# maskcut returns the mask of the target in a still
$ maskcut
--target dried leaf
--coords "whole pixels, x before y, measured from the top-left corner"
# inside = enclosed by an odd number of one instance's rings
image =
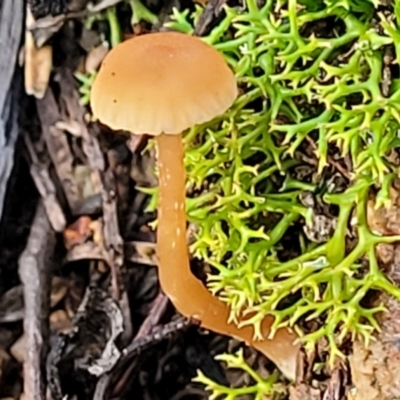
[[[27,351],[26,342],[26,336],[24,333],[13,345],[10,350],[11,355],[20,363],[23,364],[26,358]]]
[[[92,221],[90,217],[86,216],[82,216],[73,223],[66,228],[63,234],[64,238],[64,244],[67,250],[71,249],[75,246],[83,243],[87,241],[87,239],[91,237],[93,233],[92,229],[90,225]]]
[[[32,95],[39,99],[43,98],[48,86],[49,79],[52,69],[52,47],[46,45],[42,47],[37,47],[33,34],[30,30],[35,21],[30,11],[30,9],[27,5],[26,10],[26,19],[25,42],[25,55],[24,73],[25,79],[25,90],[28,95]]]
[[[71,328],[71,321],[67,314],[64,310],[58,310],[53,312],[50,316],[50,322],[51,328],[57,332],[63,333],[67,333],[70,328]]]
[[[50,294],[51,307],[55,306],[65,297],[68,292],[69,288],[69,281],[66,279],[59,277],[54,277],[52,278],[51,289],[51,296]]]

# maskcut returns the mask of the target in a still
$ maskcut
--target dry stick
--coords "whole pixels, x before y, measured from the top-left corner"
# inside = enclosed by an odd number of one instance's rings
[[[2,216],[8,181],[13,167],[14,159],[14,147],[19,134],[18,118],[20,90],[19,83],[19,73],[16,73],[16,67],[20,46],[23,23],[24,7],[24,0],[2,0],[0,3],[0,108],[0,217]]]
[[[111,169],[104,172],[96,171],[99,179],[102,181],[101,189],[103,212],[103,235],[104,245],[107,251],[105,255],[107,257],[106,261],[110,267],[111,275],[112,279],[111,280],[114,299],[119,300],[121,299],[120,286],[120,269],[123,264],[123,241],[121,235],[120,237],[119,229],[115,188],[115,180]]]
[[[157,296],[153,303],[148,315],[142,324],[136,336],[133,341],[134,341],[149,334],[159,323],[161,318],[165,311],[168,304],[168,298],[164,294],[160,292]]]
[[[30,173],[41,196],[49,219],[53,229],[57,232],[62,232],[66,226],[66,219],[61,206],[58,200],[55,185],[51,178],[47,166],[38,159],[34,145],[27,132],[24,132],[23,137],[30,160]]]
[[[49,155],[55,168],[56,172],[61,184],[70,209],[74,211],[80,202],[79,189],[73,173],[73,169],[74,159],[68,141],[66,134],[62,130],[57,128],[56,125],[61,119],[57,103],[52,92],[48,89],[43,99],[37,100],[36,103],[39,117],[42,129],[42,135],[47,147]]]
[[[50,279],[49,264],[54,251],[55,243],[55,236],[47,217],[45,208],[41,200],[37,206],[36,214],[31,229],[27,245],[19,260],[19,273],[23,286],[25,309],[24,328],[24,332],[26,339],[26,347],[27,351],[23,366],[24,386],[24,400],[45,400],[45,394],[43,377],[41,372],[46,350],[46,339],[48,331],[48,321],[50,298]]]

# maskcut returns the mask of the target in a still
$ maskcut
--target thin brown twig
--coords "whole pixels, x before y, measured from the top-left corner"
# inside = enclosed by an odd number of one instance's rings
[[[66,218],[57,197],[56,188],[52,180],[47,166],[39,160],[33,142],[26,131],[23,136],[25,144],[30,160],[30,173],[42,198],[44,206],[47,212],[48,217],[53,229],[57,232],[62,232],[66,226]]]
[[[73,166],[74,162],[73,154],[69,145],[66,133],[56,127],[61,118],[56,100],[51,90],[47,90],[43,99],[37,99],[36,102],[39,118],[41,123],[42,133],[48,152],[55,169],[70,209],[74,211],[79,204],[79,189],[76,181],[74,178]]]
[[[24,323],[24,331],[27,351],[23,365],[24,385],[24,400],[45,400],[44,379],[41,373],[42,369],[46,347],[46,339],[48,332],[48,320],[50,300],[50,276],[49,265],[55,246],[55,236],[47,217],[45,208],[42,201],[39,202],[26,247],[19,260],[19,273],[23,286],[25,310]]]
[[[153,303],[148,315],[142,324],[137,334],[133,340],[134,341],[151,333],[154,327],[158,325],[161,318],[165,311],[168,304],[168,298],[164,294],[160,292],[157,296]]]

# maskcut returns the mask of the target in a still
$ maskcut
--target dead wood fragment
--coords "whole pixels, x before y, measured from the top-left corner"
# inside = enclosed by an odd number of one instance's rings
[[[38,99],[36,103],[42,128],[42,134],[49,152],[50,157],[57,173],[70,209],[74,211],[79,204],[79,191],[73,175],[73,158],[66,135],[64,132],[56,127],[57,122],[61,120],[61,116],[59,112],[57,104],[51,90],[48,89],[43,99]]]
[[[343,375],[340,368],[338,368],[334,370],[328,383],[328,385],[324,393],[323,400],[341,400],[343,397],[343,392],[345,391],[346,387],[346,383],[343,378]]]
[[[50,342],[50,350],[47,356],[46,363],[46,376],[48,385],[48,389],[52,396],[54,400],[62,400],[63,398],[60,375],[57,367],[62,358],[62,357],[67,345],[67,334],[61,333],[55,336],[51,337]]]
[[[123,329],[123,317],[118,305],[110,296],[108,292],[91,284],[87,289],[84,297],[71,323],[71,327],[66,334],[60,333],[52,338],[51,350],[48,356],[46,366],[50,392],[55,400],[59,400],[63,398],[59,367],[64,361],[74,359],[73,371],[69,371],[69,375],[82,379],[90,379],[81,374],[85,371],[94,376],[106,373],[113,367],[120,357],[120,352],[115,342]]]
[[[132,343],[123,350],[120,362],[121,365],[132,358],[145,350],[150,348],[156,344],[172,336],[178,332],[186,330],[196,322],[184,317],[180,317],[160,327],[155,325],[151,327],[151,324],[145,326],[141,333],[141,337],[138,333]],[[122,375],[118,382],[113,389],[113,396],[117,396],[121,393],[128,382],[136,363],[131,363],[129,367],[125,370],[124,370]],[[152,329],[146,332],[149,327]],[[149,315],[152,320],[150,311]],[[152,322],[156,322],[154,318]],[[163,302],[163,299],[159,300]]]
[[[126,254],[125,261],[129,261],[133,263],[151,266],[155,266],[157,265],[155,249],[155,244],[151,242],[139,242],[134,241],[130,242],[126,242],[124,246]],[[90,241],[75,245],[67,252],[65,260],[67,262],[73,262],[81,260],[97,260],[106,261],[107,257],[104,253],[103,247],[97,243]]]
[[[32,33],[29,29],[34,22],[34,19],[28,6],[27,5],[26,10],[25,44],[24,45],[24,68],[25,90],[28,95],[33,95],[39,99],[43,98],[48,86],[50,75],[52,68],[52,47],[48,45],[45,45],[41,47],[37,47]]]
[[[121,311],[118,306],[112,298],[110,298],[107,292],[92,288],[88,288],[88,289],[77,314],[78,318],[74,322],[78,327],[80,323],[79,318],[87,318],[87,313],[99,311],[105,313],[109,320],[109,337],[107,338],[107,342],[99,358],[95,360],[91,360],[85,357],[81,359],[76,360],[75,367],[82,369],[87,369],[92,375],[99,376],[111,370],[120,357],[120,352],[115,342],[120,334],[123,330],[123,317]]]
[[[135,338],[132,342],[131,345],[139,338],[144,337],[150,334],[153,329],[158,325],[162,317],[166,310],[168,303],[168,299],[161,291],[154,301],[148,315],[142,324]],[[124,354],[129,354],[129,345],[124,352]]]
[[[55,235],[51,228],[43,203],[39,202],[26,248],[19,258],[19,273],[23,288],[25,308],[24,329],[28,351],[25,358],[23,371],[24,379],[24,396],[25,400],[45,400],[44,385],[44,380],[41,372],[42,362],[46,349],[45,342],[47,337],[50,296],[50,261],[54,252],[55,242]]]
[[[103,178],[102,199],[103,197],[103,211],[104,225],[103,229],[104,237],[104,246],[107,251],[107,258],[106,260],[110,267],[115,298],[120,298],[120,287],[121,283],[120,276],[120,269],[123,264],[123,242],[119,233],[119,229],[117,217],[117,209],[114,177],[110,170]]]
[[[0,62],[0,109],[3,114],[5,108],[6,100],[8,96],[14,74],[17,61],[18,49],[20,44],[23,22],[23,6],[24,2],[21,0],[3,0],[1,4],[0,13],[0,38],[2,39],[0,42],[0,49],[1,53]]]
[[[99,245],[93,242],[89,241],[72,247],[68,252],[66,256],[66,262],[72,262],[86,259],[91,260],[100,260],[105,261],[106,257],[104,256],[104,252],[103,248]]]
[[[18,106],[17,95],[20,83],[19,74],[15,73],[22,33],[24,4],[24,0],[2,0],[0,10],[0,117],[0,218],[2,214],[4,199],[8,180],[13,166],[14,158],[14,146],[19,132],[17,120]]]
[[[75,121],[80,127],[80,132],[82,136],[83,142],[82,144],[83,150],[88,159],[89,166],[94,170],[104,171],[105,167],[104,157],[101,151],[99,143],[95,136],[90,133],[85,122],[84,111],[79,102],[79,97],[76,85],[76,82],[71,71],[63,68],[59,78],[61,94],[65,109],[65,115],[63,115],[65,120]]]
[[[137,337],[128,347],[124,349],[122,353],[124,357],[129,358],[148,347],[153,345],[158,342],[165,339],[171,335],[179,331],[187,328],[192,325],[194,325],[192,321],[184,317],[180,317],[173,321],[172,321],[157,329],[153,327],[152,331],[141,337]]]
[[[40,194],[50,222],[53,229],[57,232],[62,232],[66,225],[66,220],[64,213],[58,200],[55,186],[50,176],[47,166],[40,161],[33,144],[31,140],[27,134],[24,134],[24,140],[30,159],[30,169],[31,175]]]

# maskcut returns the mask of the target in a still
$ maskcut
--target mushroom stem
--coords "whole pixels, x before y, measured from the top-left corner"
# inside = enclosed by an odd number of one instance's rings
[[[274,362],[288,378],[294,380],[296,372],[296,360],[299,349],[299,344],[292,344],[297,337],[286,329],[280,329],[275,335],[273,339],[266,339],[259,341],[253,341],[253,328],[247,326],[239,329],[234,323],[228,323],[229,311],[228,306],[211,293],[191,272],[186,234],[186,212],[185,208],[186,192],[185,184],[186,176],[184,165],[184,149],[181,135],[160,134],[156,136],[158,151],[159,181],[159,192],[157,242],[157,251],[159,267],[159,276],[161,288],[179,312],[186,317],[198,319],[202,327],[219,334],[228,335],[253,346]],[[273,317],[265,317],[262,326],[262,335],[266,338],[270,332],[273,321]]]

